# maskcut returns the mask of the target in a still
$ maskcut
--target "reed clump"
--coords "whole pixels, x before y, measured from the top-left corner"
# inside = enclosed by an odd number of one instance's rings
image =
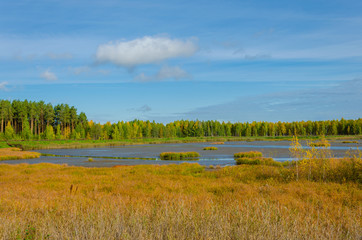
[[[309,141],[308,146],[313,147],[319,147],[328,148],[330,147],[330,143],[324,138],[323,138],[319,141],[314,142],[310,142]]]
[[[225,143],[223,142],[213,142],[209,144],[216,145],[223,145]]]
[[[342,141],[342,143],[354,143],[358,144],[358,141]]]
[[[283,166],[281,162],[278,162],[276,161],[272,158],[259,157],[251,158],[245,157],[243,158],[239,158],[235,160],[237,165],[243,165],[241,164],[252,165],[260,165],[275,166],[279,167]]]
[[[250,151],[248,152],[242,152],[236,153],[234,154],[234,158],[251,158],[262,157],[262,153],[257,151]]]
[[[0,161],[3,160],[10,160],[29,159],[38,158],[42,155],[40,153],[34,152],[21,151],[21,149],[17,148],[0,148]]]
[[[216,147],[204,147],[203,150],[218,150],[218,148]]]
[[[198,152],[162,152],[160,155],[161,160],[199,160],[197,159],[201,156],[200,155]]]

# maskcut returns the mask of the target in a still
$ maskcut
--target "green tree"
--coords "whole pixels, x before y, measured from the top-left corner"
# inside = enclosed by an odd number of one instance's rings
[[[121,138],[121,136],[117,125],[115,124],[112,125],[112,129],[111,138],[114,140],[120,140]]]
[[[14,130],[12,126],[11,125],[10,121],[8,121],[8,123],[5,129],[5,138],[6,140],[10,140],[14,138],[15,136]]]
[[[32,138],[32,134],[29,124],[30,123],[26,120],[23,125],[22,137],[23,139],[28,140]]]
[[[48,125],[45,130],[44,137],[45,139],[50,140],[54,140],[55,138],[53,127],[50,125]]]

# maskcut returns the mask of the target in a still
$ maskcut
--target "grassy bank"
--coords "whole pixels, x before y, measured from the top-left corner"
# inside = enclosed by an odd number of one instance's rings
[[[38,158],[42,155],[40,153],[34,152],[21,151],[21,149],[17,148],[0,148],[0,161],[5,160],[10,160],[27,159]]]
[[[0,239],[7,239],[359,239],[361,235],[362,190],[360,185],[354,182],[337,183],[333,182],[314,182],[303,179],[296,181],[291,178],[291,170],[267,166],[251,166],[247,165],[228,167],[213,171],[205,171],[203,167],[197,164],[188,164],[161,166],[123,166],[115,168],[83,168],[48,164],[26,165],[4,165],[0,166],[0,204]]]
[[[118,140],[48,140],[43,140],[35,141],[37,140],[25,141],[16,141],[0,142],[0,148],[2,144],[8,144],[13,147],[18,147],[24,150],[47,149],[70,148],[88,148],[99,147],[120,146],[125,145],[148,144],[176,143],[206,142],[210,142],[214,143],[221,144],[221,142],[234,141],[284,141],[282,140],[290,141],[294,138],[287,136],[285,137],[197,137],[175,138],[167,138],[157,139],[153,138],[147,139],[131,139],[116,141]],[[362,135],[355,135],[351,136],[329,136],[325,139],[332,140],[349,140],[362,139]],[[301,140],[314,140],[323,139],[323,137],[317,136],[299,136],[298,138]]]

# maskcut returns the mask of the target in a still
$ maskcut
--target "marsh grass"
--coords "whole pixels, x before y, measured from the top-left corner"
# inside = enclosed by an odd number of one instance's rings
[[[353,143],[358,144],[360,142],[356,141],[342,141],[342,143]]]
[[[330,143],[324,138],[323,137],[320,141],[310,142],[309,141],[308,146],[313,147],[319,147],[328,148],[330,147]]]
[[[242,158],[238,158],[235,160],[237,165],[245,164],[250,165],[263,165],[280,167],[284,165],[280,162],[275,161],[273,158],[257,157],[252,158],[244,157]]]
[[[40,153],[34,152],[21,151],[21,149],[17,148],[0,148],[0,161],[3,160],[10,160],[27,159],[38,158],[42,155]]]
[[[198,152],[162,152],[160,155],[161,160],[199,160],[197,159],[201,156],[200,155]]]
[[[251,158],[262,157],[262,153],[257,151],[250,151],[248,152],[242,152],[236,153],[234,154],[234,158]]]
[[[213,142],[209,144],[216,145],[223,145],[225,143],[223,142]]]
[[[259,165],[255,166],[247,165],[228,167],[206,172],[205,168],[197,164],[187,164],[160,166],[125,166],[114,168],[88,168],[63,166],[43,163],[34,165],[23,164],[17,165],[0,164],[0,222],[0,239],[25,239],[29,236],[33,239],[257,239],[359,239],[361,235],[362,191],[359,184],[353,182],[337,183],[314,182],[303,179],[297,182],[292,178],[293,170]]]
[[[204,147],[203,150],[218,150],[218,148],[216,147]]]

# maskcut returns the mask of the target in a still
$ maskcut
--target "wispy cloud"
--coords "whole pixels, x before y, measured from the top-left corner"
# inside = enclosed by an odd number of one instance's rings
[[[57,75],[56,77],[55,73],[51,72],[48,68],[48,70],[46,70],[40,74],[40,77],[48,81],[54,81],[58,80]]]
[[[362,101],[362,78],[349,81],[342,82],[337,86],[324,88],[306,89],[298,91],[288,92],[284,92],[247,97],[242,97],[234,101],[222,104],[214,105],[198,108],[184,114],[183,118],[190,119],[221,119],[227,121],[290,121],[331,119],[342,118],[357,118],[362,115],[362,111],[360,105]]]
[[[9,89],[7,88],[8,82],[4,81],[5,82],[0,82],[0,90],[2,91],[6,91]]]
[[[191,75],[184,70],[177,66],[164,66],[154,75],[148,76],[143,73],[140,74],[135,77],[134,80],[143,82],[152,81],[160,81],[168,79],[173,79],[177,80],[182,79],[190,79]]]
[[[192,55],[196,52],[198,48],[194,39],[183,40],[179,39],[173,39],[165,37],[155,37],[145,36],[145,37],[136,39],[129,41],[112,42],[98,46],[96,57],[97,61],[101,63],[112,63],[119,66],[130,68],[142,64],[149,64],[158,63],[167,59],[181,57],[187,57]]]
[[[152,108],[148,105],[146,104],[138,108],[133,108],[127,109],[130,111],[132,111],[144,113],[152,111]]]

